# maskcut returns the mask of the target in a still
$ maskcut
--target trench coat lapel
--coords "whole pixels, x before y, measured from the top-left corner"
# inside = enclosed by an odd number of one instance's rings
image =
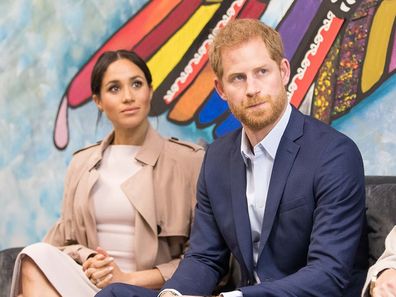
[[[99,146],[99,150],[92,154],[87,162],[87,170],[83,170],[82,172],[88,172],[81,177],[80,183],[84,186],[82,188],[84,192],[78,197],[86,197],[84,202],[85,206],[84,208],[88,210],[87,213],[88,213],[84,218],[84,223],[86,228],[87,236],[87,246],[96,247],[98,246],[98,242],[96,230],[96,221],[94,213],[94,208],[93,201],[91,198],[90,192],[99,178],[99,174],[98,169],[101,163],[105,149],[109,146],[112,141],[114,137],[114,132],[112,132],[103,139]]]
[[[153,188],[153,167],[146,165],[133,176],[121,185],[123,191],[136,210],[135,229],[135,244],[136,264],[138,270],[153,266],[155,261],[158,248],[157,226],[156,213],[156,206]]]
[[[137,269],[140,270],[153,267],[157,255],[158,245],[156,207],[156,203],[154,189],[154,169],[156,164],[163,149],[165,141],[150,125],[143,144],[135,158],[144,166],[137,173],[122,184],[121,187],[127,197],[136,210],[135,229],[135,252],[137,256],[136,261]]]
[[[251,233],[250,223],[247,205],[246,190],[246,171],[244,162],[240,152],[241,134],[240,133],[234,145],[234,149],[232,153],[230,164],[230,171],[232,206],[236,232],[239,248],[244,262],[246,266],[246,271],[251,274],[253,270],[252,238]],[[250,275],[251,279],[252,275]]]

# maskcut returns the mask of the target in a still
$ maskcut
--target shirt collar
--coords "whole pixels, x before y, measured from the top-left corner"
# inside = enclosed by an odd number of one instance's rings
[[[241,154],[246,166],[248,164],[248,160],[253,159],[257,154],[261,155],[261,153],[267,152],[274,161],[276,154],[277,150],[280,143],[281,138],[285,130],[290,118],[291,112],[291,107],[288,103],[285,111],[281,118],[271,131],[267,134],[265,138],[260,141],[254,148],[255,155],[251,150],[249,141],[245,132],[244,128],[242,129],[241,148]]]

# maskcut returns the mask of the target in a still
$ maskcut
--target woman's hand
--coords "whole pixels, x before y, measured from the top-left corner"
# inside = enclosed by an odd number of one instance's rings
[[[118,282],[150,288],[158,289],[164,284],[164,280],[160,272],[157,268],[141,271],[127,273],[122,271],[121,270],[112,257],[110,257],[106,251],[99,247],[96,250],[97,254],[83,263],[83,270],[92,283],[99,288],[103,288],[112,283]]]
[[[109,283],[113,277],[112,271],[115,270],[111,263],[114,263],[114,259],[108,255],[106,251],[100,248],[96,248],[97,253],[95,256],[91,257],[84,262],[82,266],[83,270],[88,278],[93,284],[99,288],[102,288]]]
[[[391,297],[396,296],[396,270],[394,269],[387,269],[379,276],[376,282],[375,286],[373,290],[373,297]]]

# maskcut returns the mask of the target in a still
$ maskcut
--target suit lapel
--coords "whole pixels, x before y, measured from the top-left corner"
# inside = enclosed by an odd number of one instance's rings
[[[240,150],[241,134],[240,132],[233,150],[230,165],[230,177],[231,185],[232,205],[236,234],[240,251],[248,272],[252,274],[253,268],[252,239],[249,216],[247,207],[246,188],[246,172],[245,165],[242,158]]]
[[[260,239],[259,258],[267,241],[272,228],[283,193],[289,174],[299,150],[300,146],[294,142],[297,138],[301,137],[303,132],[303,126],[304,120],[301,114],[293,108],[288,124],[280,142],[274,162],[267,198]]]

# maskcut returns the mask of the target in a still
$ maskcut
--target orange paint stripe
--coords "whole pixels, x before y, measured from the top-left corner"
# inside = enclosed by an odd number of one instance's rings
[[[172,110],[169,114],[169,119],[175,121],[180,122],[184,122],[192,120],[193,116],[198,108],[199,108],[213,90],[213,81],[215,76],[208,63],[207,63],[200,74],[195,81],[191,86],[183,95],[176,104]]]

